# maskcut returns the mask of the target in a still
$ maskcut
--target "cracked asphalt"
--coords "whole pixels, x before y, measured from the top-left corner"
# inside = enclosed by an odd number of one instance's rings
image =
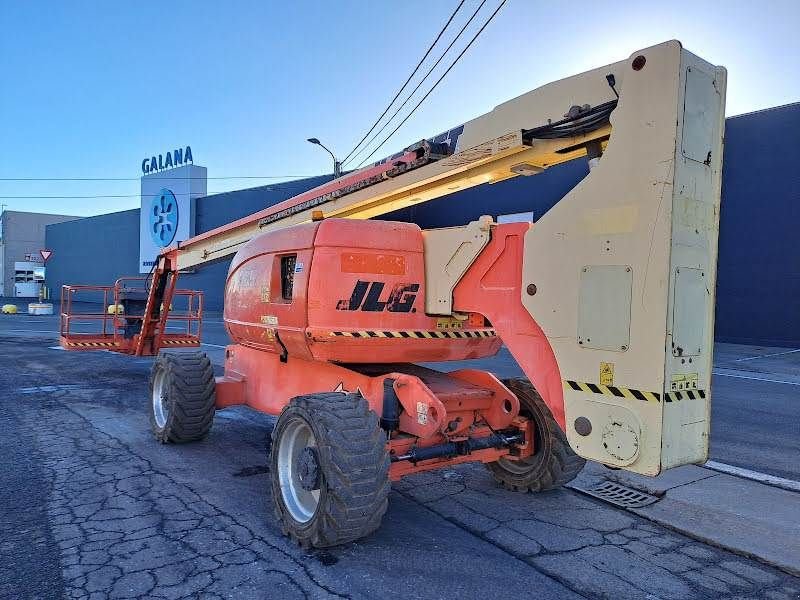
[[[181,446],[162,446],[151,439],[145,406],[150,361],[103,352],[78,354],[49,349],[53,338],[0,334],[0,457],[0,598],[372,598],[389,594],[413,598],[478,598],[509,594],[517,598],[765,598],[777,600],[800,597],[800,580],[750,559],[705,545],[614,507],[565,489],[537,495],[512,493],[499,488],[479,464],[413,476],[394,485],[388,512],[378,533],[352,545],[307,554],[282,537],[272,512],[267,455],[272,418],[239,407],[218,413],[210,436],[202,442]]]

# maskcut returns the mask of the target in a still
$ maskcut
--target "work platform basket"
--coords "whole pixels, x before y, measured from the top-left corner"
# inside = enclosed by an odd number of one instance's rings
[[[165,298],[171,298],[167,307],[163,302],[151,309],[149,322],[155,323],[154,332],[149,340],[141,339],[150,291],[150,279],[146,277],[127,277],[118,279],[113,286],[63,285],[61,291],[60,326],[60,344],[65,350],[82,351],[103,349],[128,354],[148,355],[155,354],[162,348],[199,347],[202,328],[203,292],[194,290],[172,290]]]

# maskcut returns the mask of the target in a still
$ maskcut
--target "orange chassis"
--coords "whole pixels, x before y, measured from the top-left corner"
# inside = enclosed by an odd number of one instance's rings
[[[390,479],[397,480],[407,475],[467,462],[494,462],[501,458],[520,459],[533,454],[535,440],[532,421],[519,415],[519,402],[515,395],[492,374],[477,370],[462,370],[445,373],[412,364],[364,364],[343,366],[333,363],[290,358],[282,362],[280,356],[242,345],[229,345],[225,352],[225,375],[216,379],[216,406],[218,410],[243,404],[264,413],[278,415],[292,397],[318,392],[323,389],[345,393],[358,391],[368,402],[372,410],[386,419],[390,403],[396,400],[399,427],[390,434],[387,444],[392,462],[389,473]],[[469,442],[483,444],[495,443],[489,447],[467,448]],[[442,452],[441,456],[426,458],[428,452]]]
[[[520,400],[491,373],[466,368],[445,374],[414,363],[486,357],[498,352],[501,339],[538,389],[559,425],[564,428],[563,394],[557,365],[542,330],[520,303],[523,237],[530,224],[493,225],[493,237],[453,291],[454,309],[469,317],[454,334],[436,331],[437,320],[409,303],[425,296],[421,231],[416,226],[400,223],[333,219],[279,230],[252,240],[233,260],[226,288],[225,325],[234,343],[226,347],[224,375],[216,378],[215,403],[217,410],[241,404],[277,417],[294,397],[325,392],[359,392],[381,419],[391,459],[389,475],[393,481],[410,474],[462,463],[523,459],[534,454],[534,424],[520,413]],[[199,346],[202,294],[176,289],[176,250],[165,252],[149,281],[118,281],[114,287],[90,289],[77,286],[63,288],[61,345],[72,350],[106,349],[138,355],[156,355],[161,348]],[[383,289],[406,289],[408,282],[418,282],[413,293],[395,296],[397,301],[405,303],[406,312],[354,310],[350,290],[362,290],[367,304],[371,296],[363,286],[364,270],[370,270]],[[103,292],[103,305],[122,303],[123,313],[74,314],[71,295],[85,291]],[[73,324],[88,318],[102,321],[102,333],[84,334],[70,329]],[[293,281],[287,284],[281,269],[287,256],[293,257]],[[177,318],[186,322],[183,334],[167,333],[167,322]],[[385,290],[371,297],[381,307],[393,298]],[[164,309],[186,297],[185,311]],[[289,300],[281,295],[286,284],[292,289]],[[136,295],[136,285],[150,293]]]

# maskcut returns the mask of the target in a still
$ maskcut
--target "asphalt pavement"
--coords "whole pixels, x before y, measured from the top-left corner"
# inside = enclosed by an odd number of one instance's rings
[[[184,446],[163,446],[153,441],[147,420],[145,390],[151,359],[136,359],[107,352],[73,353],[55,350],[54,317],[0,316],[0,447],[0,597],[5,598],[276,598],[377,597],[391,594],[414,598],[481,598],[504,595],[525,598],[800,598],[800,579],[752,559],[699,541],[640,516],[565,488],[543,494],[517,494],[498,488],[480,465],[467,465],[407,478],[393,486],[388,512],[378,533],[349,546],[307,553],[292,545],[280,533],[272,511],[267,455],[273,419],[241,407],[219,412],[208,439]],[[799,353],[742,361],[751,356],[744,349],[721,347],[721,366],[757,390],[755,397],[743,396],[745,419],[761,414],[765,397],[783,385],[794,393],[792,362]],[[742,454],[741,466],[757,468],[784,444],[791,451],[793,441],[779,439]],[[226,338],[220,322],[212,318],[205,323],[206,349],[219,366]],[[736,403],[736,398],[722,399],[725,384],[715,378],[714,406]],[[776,405],[788,407],[783,419],[797,421],[797,408],[788,396]],[[502,377],[515,367],[502,354],[494,364]],[[785,360],[787,365],[773,374],[759,363]],[[771,472],[797,478],[788,461]],[[753,356],[775,353],[755,348]],[[730,462],[734,457],[721,454],[717,458]],[[737,437],[731,422],[730,439]]]

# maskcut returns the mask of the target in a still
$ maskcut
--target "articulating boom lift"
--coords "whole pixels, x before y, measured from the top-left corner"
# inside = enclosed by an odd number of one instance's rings
[[[704,461],[707,457],[714,304],[726,71],[694,56],[674,41],[637,51],[629,59],[540,87],[444,134],[253,215],[162,250],[143,296],[136,298],[118,284],[113,301],[126,307],[115,319],[126,335],[108,334],[108,348],[137,355],[155,355],[170,345],[199,345],[199,338],[165,333],[175,290],[179,271],[235,255],[226,282],[224,321],[232,342],[225,351],[225,375],[215,380],[209,360],[202,352],[160,354],[154,363],[151,384],[151,423],[161,442],[186,442],[208,434],[215,410],[241,404],[277,416],[271,455],[275,510],[285,532],[304,546],[328,546],[354,540],[377,529],[386,507],[390,479],[467,461],[484,462],[500,483],[512,489],[542,491],[572,480],[587,459],[649,475],[680,465]],[[590,158],[591,173],[536,223],[496,224],[488,216],[464,226],[422,231],[412,224],[367,219],[473,186],[531,174],[582,156]],[[416,365],[421,362],[472,359],[494,355],[504,343],[529,379],[502,382],[490,373],[470,368],[444,373]],[[65,328],[61,344],[74,350],[79,339]]]

